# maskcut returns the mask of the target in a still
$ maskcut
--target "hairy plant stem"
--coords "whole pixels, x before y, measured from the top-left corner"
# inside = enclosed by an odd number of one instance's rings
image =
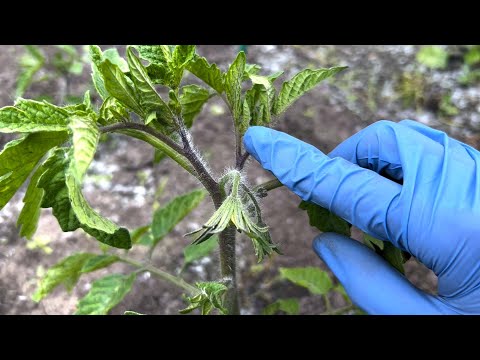
[[[224,306],[227,310],[228,314],[233,315],[239,314],[239,308],[237,291],[236,276],[235,242],[236,232],[234,227],[228,227],[219,234],[220,262],[220,270],[221,276],[224,280],[228,279],[227,284],[228,290],[225,296],[225,301]],[[199,179],[210,194],[216,210],[220,207],[225,199],[225,194],[223,194],[218,184],[213,178],[209,172],[205,167],[194,151],[182,119],[180,117],[177,121],[181,138],[184,146],[184,154],[188,159],[199,175]]]
[[[144,264],[133,259],[126,257],[119,257],[121,261],[130,265],[138,268],[142,273],[147,271],[158,277],[171,283],[187,291],[191,294],[194,294],[199,290],[191,284],[189,284],[182,279],[166,272],[149,264]]]
[[[227,310],[229,315],[240,315],[239,306],[236,277],[236,264],[235,249],[236,245],[235,241],[236,237],[236,231],[235,227],[229,227],[219,234],[219,240],[221,275],[224,280],[227,280],[227,284],[228,290],[225,296],[224,306]]]
[[[238,130],[239,129],[235,128],[235,159],[236,169],[241,170],[242,154],[242,136]]]
[[[223,278],[231,279],[231,282],[225,298],[225,303],[224,305],[230,315],[239,315],[240,313],[236,276],[236,230],[233,226],[225,229],[219,236],[220,259],[221,267],[221,274]],[[242,164],[242,137],[236,123],[232,108],[225,95],[221,95],[222,100],[224,101],[228,108],[232,119],[235,131],[235,168],[240,171],[243,168],[244,160]]]
[[[237,160],[236,169],[240,171],[244,168],[246,162],[250,155],[248,152],[246,152],[242,155],[241,155],[239,159]]]
[[[220,207],[224,199],[217,183],[208,170],[197,155],[190,141],[189,136],[186,129],[182,118],[178,116],[177,121],[179,129],[178,129],[183,145],[182,153],[189,161],[195,170],[197,174],[197,178],[202,184],[209,193],[216,208]]]
[[[221,98],[227,106],[229,110],[231,118],[232,118],[235,131],[235,168],[240,171],[243,167],[242,160],[242,136],[240,132],[237,127],[236,120],[231,106],[227,98],[224,94],[219,95]]]

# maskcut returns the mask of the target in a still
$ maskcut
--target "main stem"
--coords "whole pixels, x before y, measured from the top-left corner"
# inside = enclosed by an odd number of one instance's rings
[[[236,229],[233,227],[229,227],[219,234],[220,264],[220,268],[222,277],[227,283],[228,290],[224,301],[224,305],[230,315],[240,315],[236,277],[236,258],[235,254],[236,250],[236,245],[235,241],[236,235]]]
[[[225,296],[224,306],[227,310],[227,313],[231,315],[239,315],[239,307],[237,291],[236,274],[235,242],[236,232],[234,227],[228,227],[219,234],[220,262],[221,277],[225,280],[228,290]],[[198,178],[206,188],[212,198],[216,210],[220,207],[225,199],[225,196],[220,189],[219,185],[213,178],[196,154],[190,142],[189,136],[184,126],[183,120],[180,118],[178,121],[180,134],[184,147],[183,149],[185,157],[189,160],[199,176]]]

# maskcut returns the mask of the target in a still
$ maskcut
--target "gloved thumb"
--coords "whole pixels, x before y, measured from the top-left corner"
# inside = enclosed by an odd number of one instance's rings
[[[451,314],[456,313],[441,300],[420,290],[410,283],[404,276],[391,266],[381,257],[364,245],[348,237],[333,233],[323,233],[314,239],[313,248],[317,254],[330,268],[344,287],[354,304],[370,314]]]

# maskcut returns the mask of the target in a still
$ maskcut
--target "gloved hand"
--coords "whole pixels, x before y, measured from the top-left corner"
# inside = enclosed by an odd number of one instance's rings
[[[269,170],[286,186],[302,198],[326,208],[374,237],[387,241],[411,254],[438,275],[438,296],[429,295],[417,288],[379,256],[362,244],[342,235],[325,233],[315,238],[313,246],[315,251],[333,271],[355,304],[370,314],[461,314],[480,313],[480,152],[467,145],[448,137],[445,133],[432,129],[417,122],[406,120],[399,123],[380,121],[364,129],[342,143],[327,156],[314,147],[284,133],[262,127],[251,127],[244,136],[246,150],[257,159],[265,169]]]

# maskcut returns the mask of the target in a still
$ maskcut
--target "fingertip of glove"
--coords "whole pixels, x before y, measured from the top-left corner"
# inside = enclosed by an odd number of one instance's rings
[[[331,253],[335,251],[335,242],[338,238],[338,234],[332,233],[322,233],[314,238],[312,245],[313,249],[318,256],[323,259],[327,252]]]
[[[243,138],[243,142],[246,150],[249,153],[257,159],[257,161],[261,161],[260,157],[264,152],[264,147],[271,143],[271,134],[272,130],[268,128],[260,126],[253,126],[248,129]]]

